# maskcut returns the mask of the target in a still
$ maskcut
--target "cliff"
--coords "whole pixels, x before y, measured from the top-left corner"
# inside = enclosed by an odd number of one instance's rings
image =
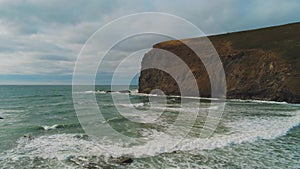
[[[226,78],[227,98],[240,99],[254,99],[280,101],[284,101],[292,103],[300,103],[300,39],[300,23],[296,23],[286,25],[247,31],[212,36],[208,37],[218,53],[225,71]],[[211,97],[211,86],[208,74],[202,62],[191,48],[185,45],[186,41],[196,47],[203,48],[203,38],[186,39],[181,41],[173,40],[160,43],[153,46],[153,50],[149,51],[144,57],[142,63],[142,69],[139,81],[139,93],[149,93],[154,89],[159,89],[168,95],[181,95],[177,81],[168,74],[158,69],[147,69],[147,68],[164,62],[164,66],[170,71],[176,71],[181,77],[182,85],[189,91],[190,77],[186,75],[188,70],[184,69],[178,65],[177,61],[169,60],[163,60],[164,52],[157,52],[158,49],[170,52],[176,55],[186,63],[196,79],[201,97]],[[199,95],[192,92],[185,95]],[[209,60],[210,54],[204,54]]]

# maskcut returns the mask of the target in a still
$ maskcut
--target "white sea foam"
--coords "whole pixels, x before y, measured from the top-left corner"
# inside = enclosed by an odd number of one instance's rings
[[[80,92],[83,93],[88,94],[95,93],[95,91],[83,91],[85,92]]]
[[[140,123],[156,123],[160,125],[166,126],[166,122],[162,119],[160,117],[164,112],[181,113],[189,114],[193,113],[197,113],[198,115],[199,116],[206,117],[209,112],[212,111],[221,111],[221,109],[223,105],[221,104],[203,104],[199,105],[194,103],[187,103],[166,105],[159,103],[154,103],[148,102],[150,103],[146,103],[124,104],[119,104],[114,106],[122,106],[119,110],[119,111],[123,116],[132,121]],[[136,108],[137,110],[134,110],[122,109],[122,107]],[[138,110],[140,108],[144,108],[147,110],[141,110],[143,111]]]
[[[94,91],[89,91],[75,92],[77,93],[81,94],[79,93],[86,94],[104,94],[108,92],[105,91],[98,90]]]
[[[234,144],[239,144],[247,142],[253,142],[262,139],[274,139],[281,136],[285,135],[290,129],[299,125],[300,123],[300,111],[294,113],[294,115],[290,117],[258,117],[254,119],[244,118],[246,119],[239,120],[232,122],[226,123],[226,127],[230,127],[230,131],[226,134],[219,135],[215,135],[209,139],[197,139],[189,140],[179,149],[182,150],[209,149],[213,149],[222,147]]]
[[[77,135],[71,134],[55,134],[57,135],[45,136],[40,136],[42,137],[32,139],[22,138],[18,141],[18,146],[15,148],[6,152],[5,153],[7,157],[16,159],[23,157],[29,157],[33,158],[35,157],[39,157],[47,159],[51,159],[56,158],[60,160],[65,160],[69,155],[80,156],[86,156],[95,155],[102,152],[99,148],[94,142],[90,141],[86,141],[86,140],[75,137]],[[1,157],[4,158],[4,156]]]
[[[250,100],[244,99],[246,100],[240,99],[228,99],[229,101],[242,102],[249,102],[258,103],[275,104],[289,104],[286,102],[271,101],[263,100]],[[173,95],[169,95],[166,97],[180,98],[190,99],[199,100],[199,99],[208,100],[217,101],[221,99],[219,98],[210,98],[204,97],[188,96],[181,96]],[[166,96],[163,96],[155,94],[149,94],[134,92],[130,93],[133,95],[147,96],[160,97],[164,97]]]
[[[44,125],[46,126],[42,126],[43,129],[46,130],[52,130],[56,129],[62,125],[56,124],[55,124],[51,126]]]
[[[138,91],[138,89],[132,89],[134,90],[130,90],[130,93],[133,95],[140,93]]]
[[[132,121],[140,123],[153,123],[154,121],[157,123],[158,123],[157,119],[159,118],[162,113],[163,107],[161,110],[160,108],[156,106],[157,109],[154,109],[158,111],[141,111],[135,110],[129,109],[131,110],[126,109],[126,107],[131,108],[137,109],[140,108],[147,108],[148,110],[150,104],[148,103],[134,103],[130,104],[119,104],[114,106],[122,106],[118,108],[120,114],[121,114],[128,119],[129,119]],[[123,108],[121,107],[125,107],[125,109]],[[152,110],[152,107],[151,108]]]
[[[151,107],[151,110],[155,110],[160,111],[165,110],[163,111],[180,112],[184,112],[188,113],[197,111],[206,110],[218,110],[220,109],[222,105],[215,104],[213,105],[199,105],[196,108],[197,104],[191,105],[183,105],[179,104],[177,105],[178,107],[171,107],[165,106],[167,107],[159,106],[159,104],[155,104],[155,106],[151,106],[151,104],[152,103],[134,103],[130,104],[120,104],[115,106],[120,106],[134,108],[149,108]],[[174,104],[172,104],[172,106],[176,105]]]
[[[273,101],[259,100],[249,100],[235,99],[228,99],[229,101],[240,102],[247,102],[258,103],[273,104],[289,104],[287,102],[283,102]]]
[[[96,91],[85,91],[80,93],[90,94],[92,93],[99,94],[111,93],[114,94],[126,94],[142,96],[159,97],[165,97],[167,96],[155,94],[153,94],[139,93],[137,89],[133,90],[130,90],[127,94],[125,91],[125,93],[117,91],[112,91],[110,92],[98,90]],[[260,100],[236,99],[228,99],[228,101],[239,102],[248,102],[257,103],[274,104],[289,104],[286,102],[270,101],[264,100]],[[221,99],[219,98],[209,98],[205,97],[187,96],[182,96],[172,95],[168,95],[167,97],[171,98],[181,98],[186,99],[201,100],[199,99],[208,100],[217,101]]]
[[[103,94],[107,93],[104,91],[99,90],[95,91],[95,93]]]
[[[32,140],[21,138],[18,142],[18,146],[12,150],[6,152],[7,156],[17,158],[25,156],[48,158],[57,158],[64,161],[69,155],[78,156],[96,156],[103,155],[107,156],[114,155],[112,156],[132,155],[136,157],[149,156],[153,156],[160,153],[176,151],[178,150],[185,151],[189,151],[197,153],[202,150],[219,148],[230,145],[256,141],[262,139],[273,139],[284,135],[292,128],[300,124],[300,111],[291,113],[292,117],[266,117],[246,118],[231,122],[227,122],[225,125],[230,128],[230,132],[223,134],[216,134],[210,138],[187,138],[175,147],[170,149],[168,147],[173,144],[176,139],[175,137],[165,133],[150,129],[140,131],[149,141],[146,145],[130,146],[125,143],[112,141],[104,138],[101,142],[102,146],[100,146],[95,142],[89,140],[81,139],[73,134],[59,134],[39,137]],[[160,136],[158,141],[151,141],[156,136]]]
[[[94,91],[88,91],[76,92],[74,93],[85,94],[123,94],[127,95],[131,93],[131,91],[107,91],[98,90]]]
[[[134,108],[144,107],[145,105],[145,103],[133,103],[129,104],[119,104],[119,106],[127,107]],[[117,104],[116,106],[118,106]]]
[[[131,92],[131,95],[147,96],[158,97],[162,97],[177,98],[182,98],[186,99],[201,100],[199,99],[207,100],[211,100],[216,101],[221,99],[218,98],[209,98],[205,97],[189,96],[182,96],[174,95],[170,95],[164,96],[166,95],[150,94],[142,93],[138,93],[138,91],[134,91],[136,92]]]

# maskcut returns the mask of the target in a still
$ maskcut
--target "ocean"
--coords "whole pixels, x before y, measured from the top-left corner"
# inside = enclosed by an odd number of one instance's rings
[[[0,168],[185,168],[288,168],[295,169],[300,168],[300,105],[276,102],[249,100],[226,100],[223,115],[217,118],[218,122],[216,128],[210,137],[204,138],[200,136],[208,110],[217,110],[220,103],[204,98],[183,98],[174,96],[164,97],[152,95],[145,95],[137,93],[137,86],[130,86],[129,91],[111,91],[110,86],[96,86],[94,90],[89,90],[76,93],[77,100],[73,102],[72,93],[72,86],[0,86],[0,118],[0,148]],[[97,125],[91,124],[94,128],[85,125],[82,113],[79,118],[75,110],[76,106],[83,105],[87,117],[96,118],[95,107],[89,108],[88,97],[95,96],[98,107],[102,114],[103,118]],[[182,112],[187,119],[194,119],[195,121],[180,143],[168,148],[176,139],[176,133],[182,133],[178,127],[168,131]],[[114,137],[110,130],[106,130],[105,126],[109,126],[117,133],[133,138],[142,138],[145,142],[130,143]],[[86,130],[104,135],[96,140]],[[158,134],[160,143],[144,145],[154,139]],[[132,162],[120,163],[120,157],[132,158]],[[122,102],[122,98],[129,98],[130,102]],[[199,111],[197,118],[193,117],[195,111]],[[200,104],[200,109],[194,106]],[[121,109],[122,113],[118,113]]]

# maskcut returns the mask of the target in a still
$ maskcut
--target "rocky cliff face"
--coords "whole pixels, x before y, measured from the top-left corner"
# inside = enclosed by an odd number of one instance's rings
[[[227,94],[227,98],[242,99],[255,99],[279,101],[284,101],[292,103],[300,103],[300,23],[248,31],[220,35],[208,37],[218,53],[224,68],[226,77]],[[196,80],[201,97],[211,97],[211,86],[208,74],[202,62],[191,48],[185,45],[186,42],[202,49],[203,47],[202,38],[196,38],[179,41],[170,41],[164,42],[154,45],[152,50],[145,55],[142,62],[142,69],[139,81],[139,92],[144,93],[149,93],[155,89],[159,89],[168,95],[180,95],[178,80],[187,92],[190,90],[191,77],[187,75],[187,69],[180,67],[176,61],[170,60],[164,60],[164,52],[157,52],[158,49],[170,52],[176,55],[186,63]],[[163,62],[168,71],[175,72],[181,76],[176,79],[163,71],[155,69],[146,69]],[[203,57],[209,60],[211,54],[203,52]],[[218,66],[211,64],[211,68],[216,67],[215,71],[218,75]],[[192,91],[184,95],[200,95]],[[216,63],[213,59],[210,63]]]

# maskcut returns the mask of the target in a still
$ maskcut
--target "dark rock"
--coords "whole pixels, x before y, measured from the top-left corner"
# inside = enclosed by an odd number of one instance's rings
[[[129,157],[120,157],[116,158],[111,158],[111,160],[109,160],[113,163],[116,163],[120,165],[124,165],[131,164],[133,161],[133,159]]]
[[[118,91],[121,93],[132,93],[128,90],[120,90],[122,91]]]
[[[98,169],[103,168],[98,165],[99,164],[93,163],[88,163],[86,167],[86,168],[91,169]]]
[[[83,167],[81,168],[96,169],[111,169],[114,167],[108,164],[104,161],[98,161],[98,159],[95,163],[95,161],[90,161],[91,159],[86,158],[88,157],[80,157],[82,156],[77,157],[73,156],[70,156],[66,158],[66,160],[74,164]]]
[[[74,138],[86,140],[90,139],[89,138],[89,136],[85,134],[77,134],[79,135],[75,135]]]
[[[299,45],[300,39],[300,23],[296,23],[287,25],[227,34],[208,37],[212,43],[220,57],[225,73],[227,92],[227,98],[238,99],[257,99],[264,100],[283,101],[291,103],[300,103],[300,59],[299,55],[300,51]],[[180,41],[176,40],[164,42],[154,45],[152,50],[145,54],[142,63],[142,69],[139,81],[139,93],[149,93],[156,89],[160,89],[165,95],[182,95],[180,91],[185,91],[185,95],[190,96],[199,96],[198,91],[201,97],[211,97],[211,86],[210,79],[207,72],[207,68],[213,70],[216,77],[221,75],[221,66],[217,65],[215,61],[211,59],[209,53],[204,51],[201,57],[208,61],[210,66],[206,67],[198,57],[185,43],[193,44],[196,49],[208,44],[203,43],[203,38],[195,38],[193,39],[187,39]],[[166,57],[168,55],[162,51],[167,51],[174,54],[188,65],[189,70],[182,68],[176,61]],[[158,65],[165,68],[170,72],[176,72],[177,77],[177,82],[166,72],[156,69],[146,69],[149,67],[154,67]],[[191,77],[186,75],[190,69],[197,81],[198,89],[193,88]],[[181,84],[183,90],[179,90],[178,80]]]
[[[129,164],[133,162],[133,159],[128,157],[122,157],[118,159],[120,161],[117,163],[121,164],[125,165],[123,164]]]
[[[1,117],[0,117],[0,119],[5,119]]]
[[[23,136],[23,137],[28,139],[29,140],[33,140],[35,138],[30,134],[26,135]]]

